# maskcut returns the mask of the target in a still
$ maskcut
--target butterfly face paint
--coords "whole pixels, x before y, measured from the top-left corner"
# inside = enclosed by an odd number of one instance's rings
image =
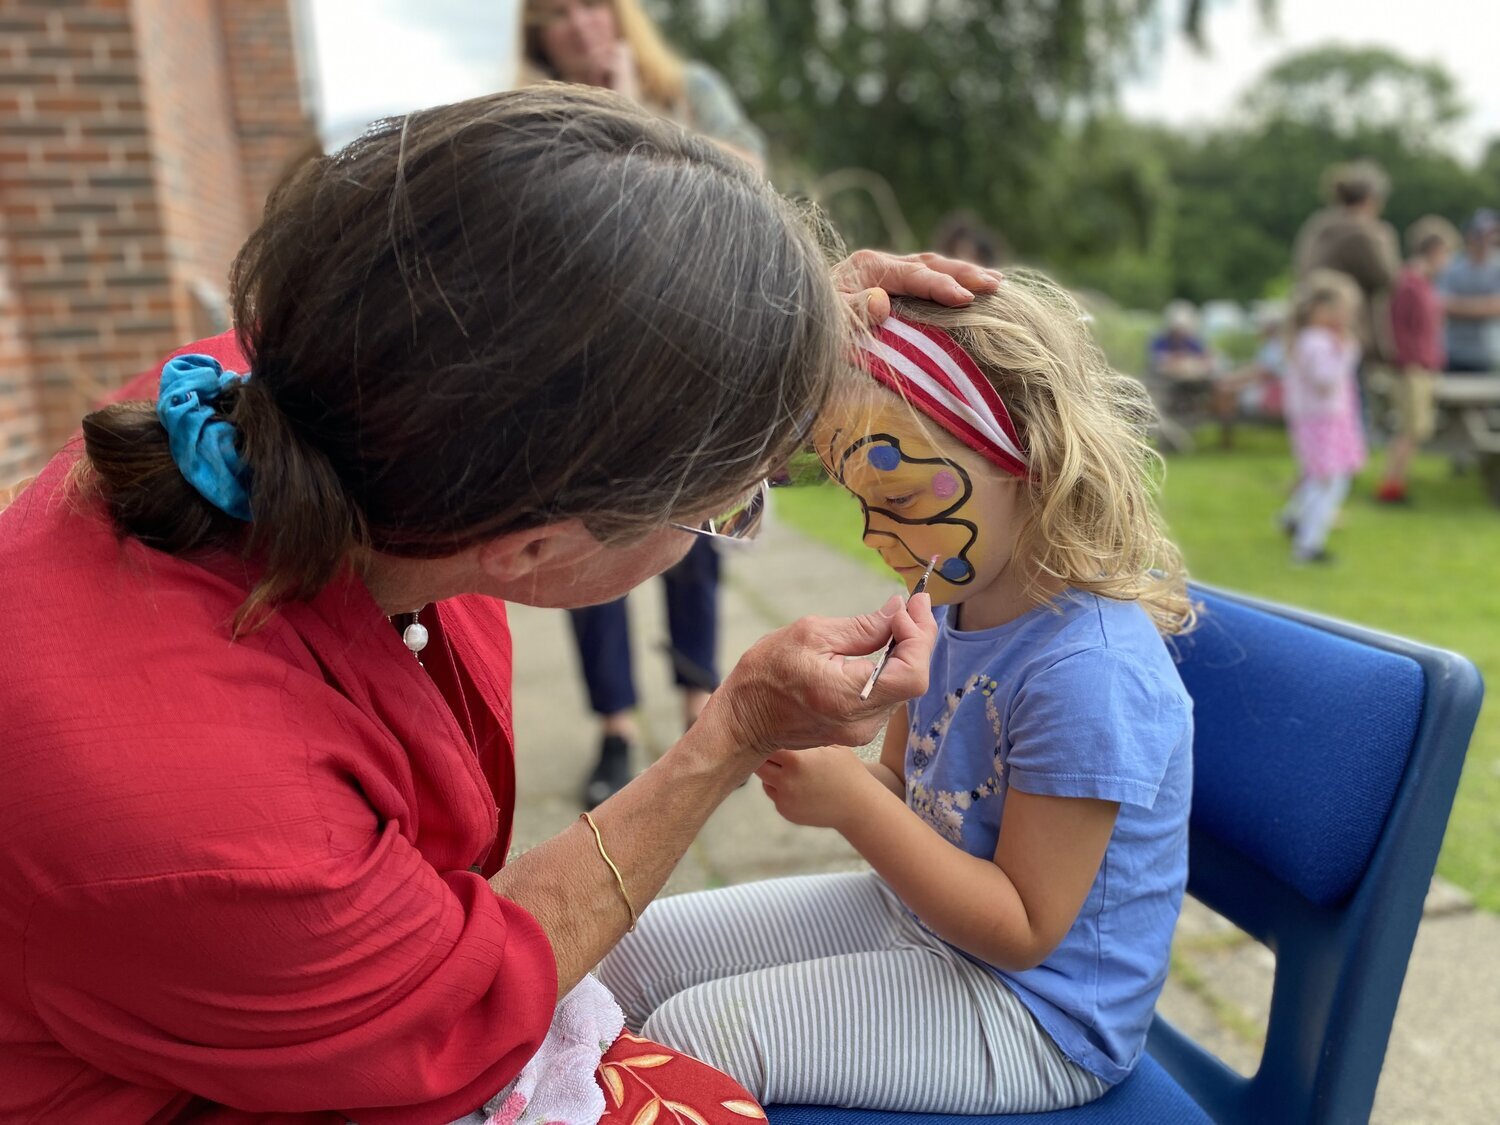
[[[1008,477],[931,425],[923,427],[905,402],[883,394],[880,406],[830,411],[815,429],[814,441],[831,475],[859,499],[865,515],[863,541],[903,578],[910,590],[933,555],[939,558],[928,587],[936,605],[962,601],[971,589],[986,584],[1005,564],[1009,551],[1008,517],[1015,492]]]

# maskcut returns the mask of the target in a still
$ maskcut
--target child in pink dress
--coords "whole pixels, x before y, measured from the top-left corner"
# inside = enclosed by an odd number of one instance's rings
[[[1302,478],[1281,519],[1292,533],[1294,563],[1329,563],[1333,557],[1325,547],[1329,532],[1347,495],[1353,477],[1365,464],[1367,453],[1360,415],[1357,375],[1361,352],[1353,327],[1362,298],[1351,279],[1333,271],[1313,271],[1301,285],[1295,303],[1293,340],[1286,373],[1286,415],[1292,447]]]

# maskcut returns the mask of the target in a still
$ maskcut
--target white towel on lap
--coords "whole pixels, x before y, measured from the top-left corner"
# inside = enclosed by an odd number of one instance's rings
[[[586,976],[558,1004],[542,1046],[512,1083],[484,1105],[483,1109],[463,1120],[497,1125],[596,1125],[605,1113],[604,1095],[594,1076],[602,1058],[624,1029],[624,1015],[609,991],[594,976]]]

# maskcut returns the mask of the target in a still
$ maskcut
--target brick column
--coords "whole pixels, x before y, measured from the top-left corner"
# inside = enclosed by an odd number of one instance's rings
[[[76,428],[81,416],[99,395],[151,362],[178,335],[165,243],[155,195],[144,105],[130,10],[124,0],[92,0],[89,8],[31,0],[0,0],[0,33],[6,48],[0,55],[0,216],[10,237],[12,277],[44,453],[58,447]]]
[[[305,103],[297,37],[298,26],[292,6],[297,0],[219,0],[234,120],[243,165],[246,208],[253,224],[258,221],[265,198],[293,161],[312,151],[319,151],[311,107]]]
[[[22,330],[20,294],[12,281],[10,244],[5,232],[4,216],[0,213],[0,490],[38,463],[42,455],[41,423],[27,350]]]
[[[80,418],[101,396],[184,341],[224,327],[228,269],[285,163],[316,135],[301,96],[289,0],[0,0],[0,487],[29,471],[76,430]]]

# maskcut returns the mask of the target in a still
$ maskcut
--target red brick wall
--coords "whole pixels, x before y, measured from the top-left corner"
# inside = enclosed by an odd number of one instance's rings
[[[290,162],[309,151],[317,139],[310,106],[304,104],[296,34],[291,0],[219,0],[225,42],[228,47],[228,71],[243,166],[246,206],[252,225],[258,222],[265,197],[281,177]]]
[[[0,215],[0,489],[4,488],[6,465],[24,466],[36,463],[42,451],[40,423],[20,315],[20,295],[12,281],[10,261],[10,245],[5,233],[3,215]]]
[[[191,314],[195,301],[211,302],[213,315],[227,317],[228,268],[250,229],[245,203],[244,180],[224,59],[225,47],[220,29],[218,0],[134,0],[134,21],[147,123],[154,158],[157,201],[173,271],[173,290],[182,311],[175,328],[182,339],[192,335],[198,323]]]
[[[19,296],[20,320],[44,449],[56,448],[74,429],[90,402],[133,370],[143,368],[175,332],[166,249],[155,197],[145,114],[130,11],[124,0],[92,0],[87,7],[43,0],[0,0],[0,194],[0,212],[11,242],[12,281]],[[0,453],[0,479],[34,468],[34,463],[12,464]]]
[[[98,397],[182,342],[213,327],[201,303],[225,292],[232,259],[286,157],[306,144],[314,132],[301,103],[288,0],[0,0],[0,231],[10,248],[0,254],[0,487],[29,472],[76,429],[80,417]]]

